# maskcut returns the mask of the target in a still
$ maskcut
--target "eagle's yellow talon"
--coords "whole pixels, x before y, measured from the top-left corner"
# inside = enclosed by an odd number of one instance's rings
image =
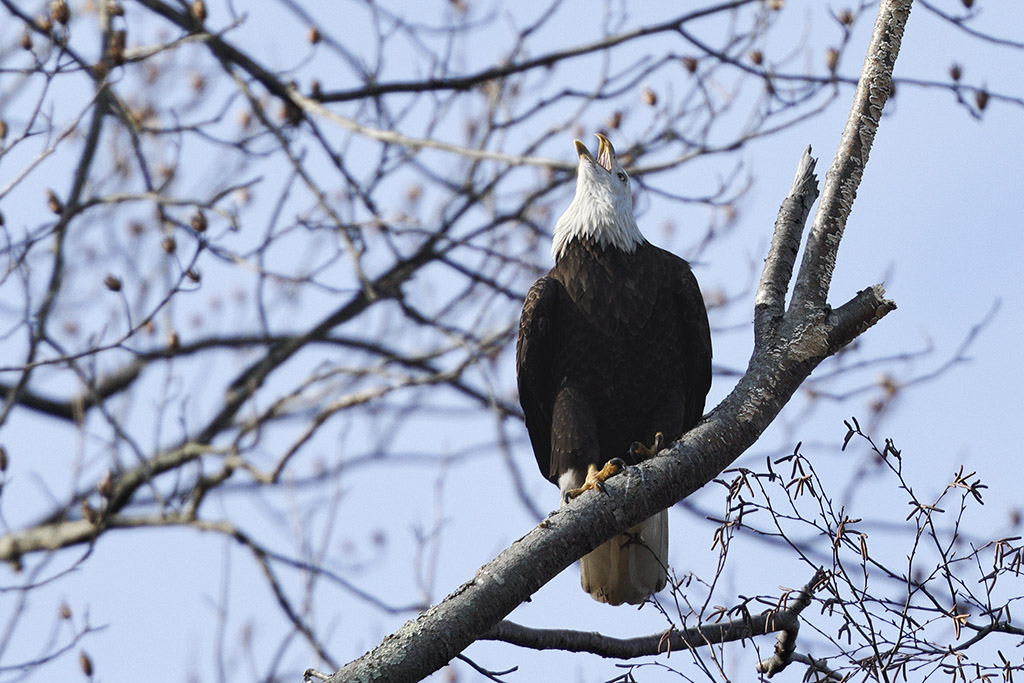
[[[655,434],[654,441],[651,447],[648,447],[641,442],[634,442],[630,447],[631,455],[637,460],[645,460],[658,454],[663,447],[664,441],[664,434],[660,431]]]
[[[598,470],[594,464],[589,465],[587,476],[584,483],[581,487],[567,490],[565,494],[565,501],[568,502],[588,490],[595,489],[605,492],[604,482],[611,477],[623,470],[626,466],[625,462],[619,458],[614,458],[605,464],[603,468]]]

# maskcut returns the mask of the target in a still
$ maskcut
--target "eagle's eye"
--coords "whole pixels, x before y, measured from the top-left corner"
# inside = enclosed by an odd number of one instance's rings
[[[620,170],[617,174],[618,179],[622,182],[626,182],[627,180],[627,176],[624,171]]]

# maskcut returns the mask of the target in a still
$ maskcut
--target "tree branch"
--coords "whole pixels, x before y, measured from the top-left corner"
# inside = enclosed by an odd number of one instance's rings
[[[817,178],[815,172],[816,160],[810,155],[812,147],[808,146],[801,157],[790,193],[780,207],[772,242],[755,298],[755,344],[775,333],[777,324],[785,311],[785,299],[800,246],[801,236],[812,205],[818,196]]]
[[[626,659],[659,654],[745,639],[778,631],[781,644],[785,638],[787,656],[783,656],[777,646],[774,657],[764,660],[764,672],[770,675],[781,670],[789,663],[799,626],[798,614],[809,605],[815,589],[825,575],[820,570],[785,608],[767,610],[753,616],[743,610],[744,615],[728,621],[694,626],[681,631],[671,629],[646,636],[624,639],[607,636],[596,632],[584,632],[566,629],[537,629],[503,620],[482,636],[481,640],[497,640],[524,647],[540,650],[556,649],[574,652],[586,652],[609,658]]]
[[[469,75],[382,83],[371,82],[357,88],[325,93],[317,99],[323,102],[339,102],[359,100],[394,93],[412,93],[429,91],[466,90],[489,81],[540,68],[549,68],[571,58],[605,51],[612,47],[640,38],[666,32],[675,32],[684,24],[700,18],[730,10],[734,10],[754,0],[733,0],[710,7],[701,9],[661,23],[605,37],[600,40],[515,63],[489,68]]]
[[[858,85],[844,131],[831,166],[827,172],[819,206],[809,234],[791,305],[797,307],[820,308],[825,305],[840,241],[855,198],[884,107],[891,90],[893,69],[913,0],[889,0],[881,3]]]
[[[796,640],[799,630],[799,614],[810,604],[814,591],[826,578],[826,572],[819,569],[811,580],[798,592],[796,597],[785,610],[777,610],[772,625],[779,630],[774,655],[759,662],[756,667],[757,671],[770,677],[786,668],[792,662],[795,652]]]

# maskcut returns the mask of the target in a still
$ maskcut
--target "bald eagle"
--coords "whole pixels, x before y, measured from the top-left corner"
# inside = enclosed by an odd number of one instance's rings
[[[687,261],[648,243],[640,232],[633,214],[629,179],[606,136],[600,135],[596,160],[580,140],[574,142],[579,159],[574,199],[556,224],[552,247],[555,266],[531,287],[524,303],[517,341],[517,370],[520,399],[535,456],[542,474],[558,486],[565,502],[625,466],[653,456],[665,441],[672,442],[700,420],[711,381],[711,342],[707,315],[700,289]],[[581,587],[595,599],[610,604],[640,604],[667,584],[668,512],[664,510],[590,552],[581,561]]]

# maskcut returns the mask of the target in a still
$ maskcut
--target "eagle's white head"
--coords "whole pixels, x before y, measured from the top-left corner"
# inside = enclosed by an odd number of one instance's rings
[[[604,135],[597,134],[599,145],[597,159],[593,157],[582,141],[574,141],[579,158],[576,191],[572,202],[556,223],[552,246],[552,254],[556,261],[561,258],[572,239],[587,240],[602,246],[610,245],[623,251],[632,252],[645,241],[634,218],[629,178],[617,159],[612,145]]]

